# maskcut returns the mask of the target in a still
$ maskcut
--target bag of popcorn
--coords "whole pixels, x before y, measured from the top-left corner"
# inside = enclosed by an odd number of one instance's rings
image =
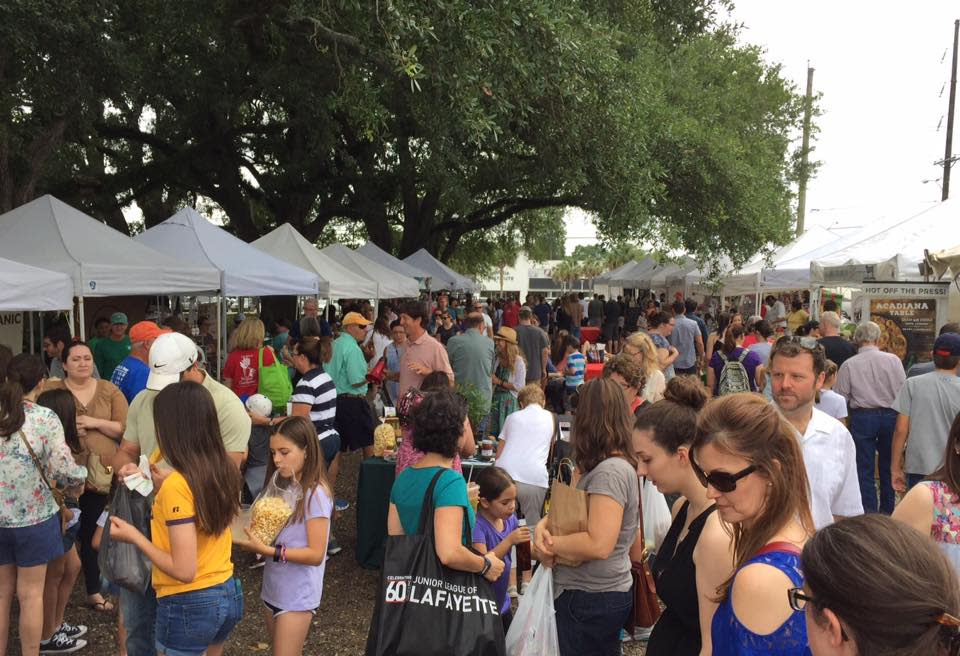
[[[295,478],[284,478],[280,476],[280,472],[276,471],[267,485],[261,492],[253,504],[250,511],[250,532],[265,544],[272,545],[281,531],[286,525],[302,495],[301,487]]]

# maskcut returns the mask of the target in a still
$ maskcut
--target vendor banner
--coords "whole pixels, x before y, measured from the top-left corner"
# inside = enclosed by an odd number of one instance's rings
[[[868,286],[863,289],[863,307],[869,314],[868,319],[880,325],[881,331],[879,346],[882,350],[896,354],[908,368],[918,362],[929,362],[932,357],[932,348],[940,326],[944,323],[947,311],[948,286],[944,284],[911,283],[886,283]]]
[[[15,355],[22,352],[25,315],[21,312],[2,312],[0,315],[0,343],[9,347]]]

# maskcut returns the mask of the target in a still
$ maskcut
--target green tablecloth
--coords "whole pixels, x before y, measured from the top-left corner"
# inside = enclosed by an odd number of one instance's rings
[[[366,569],[378,569],[382,566],[387,530],[387,521],[390,491],[394,481],[395,463],[387,461],[379,457],[372,457],[362,461],[359,472],[357,498],[357,536],[356,557],[359,564]],[[461,463],[466,478],[474,478],[479,470],[493,463],[467,460]]]

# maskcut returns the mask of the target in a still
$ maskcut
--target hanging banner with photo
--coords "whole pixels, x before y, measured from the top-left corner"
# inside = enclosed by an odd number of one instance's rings
[[[0,343],[9,347],[12,351],[14,355],[21,353],[23,348],[23,339],[25,315],[21,312],[2,312],[0,315]]]
[[[930,283],[885,283],[863,287],[862,308],[869,312],[869,317],[863,317],[878,324],[882,330],[879,346],[882,350],[896,354],[907,368],[918,362],[929,362],[932,357],[932,348],[940,326],[947,320],[948,284]]]

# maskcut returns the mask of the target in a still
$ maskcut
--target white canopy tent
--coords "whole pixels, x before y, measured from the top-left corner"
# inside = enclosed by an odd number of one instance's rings
[[[74,286],[70,277],[63,273],[32,266],[0,257],[0,279],[3,283],[0,287],[0,311],[52,311],[69,309],[73,306]]]
[[[178,257],[165,254],[136,241],[50,195],[45,195],[0,216],[0,255],[26,264],[64,273],[72,279],[73,293],[78,299],[80,335],[85,338],[84,297],[90,297],[183,294],[217,290],[220,285],[219,271],[206,265],[189,263]]]
[[[810,277],[815,283],[823,285],[858,285],[866,280],[889,281],[921,278],[919,266],[924,260],[924,250],[935,246],[960,244],[960,199],[948,199],[900,221],[893,222],[880,229],[865,229],[846,240],[838,248],[817,257],[810,263]]]
[[[316,274],[286,263],[244,242],[201,216],[192,208],[185,208],[165,221],[136,236],[135,240],[159,251],[172,254],[192,262],[218,269],[222,281],[219,287],[223,295],[241,297],[287,295],[318,295],[319,280]]]
[[[371,241],[368,241],[355,251],[384,267],[405,276],[414,278],[421,282],[421,287],[426,287],[426,281],[431,277],[431,273],[396,257],[379,247]]]
[[[196,265],[177,256],[167,255],[136,241],[49,195],[45,195],[0,216],[0,256],[36,266],[65,273],[72,278],[76,297],[91,297],[190,293],[216,290],[219,286],[219,272],[207,265]]]
[[[930,254],[928,260],[938,278],[942,276],[949,271],[950,275],[954,278],[960,277],[960,245],[954,247],[938,251]]]
[[[332,298],[375,298],[377,291],[376,284],[369,279],[343,266],[315,247],[293,227],[289,223],[285,223],[250,244],[254,247],[276,258],[308,271],[314,272],[321,280],[320,290],[322,295],[327,295]]]
[[[642,286],[651,289],[664,289],[668,286],[668,282],[672,280],[685,275],[696,270],[698,266],[696,261],[686,255],[680,263],[669,263],[661,266],[651,272],[648,277],[642,281],[648,283]]]
[[[345,267],[362,275],[375,284],[377,289],[375,299],[386,298],[416,298],[419,294],[419,283],[413,278],[401,275],[377,263],[363,255],[340,244],[333,244],[320,251]]]
[[[763,257],[757,257],[738,271],[722,278],[723,291],[725,295],[734,296],[746,294],[758,294],[768,291],[798,289],[806,289],[810,287],[810,258],[824,248],[837,243],[840,238],[837,234],[819,226],[813,226],[789,243],[777,249],[768,260]]]
[[[437,289],[445,289],[451,291],[458,291],[471,292],[475,290],[476,286],[472,280],[456,272],[438,260],[422,247],[402,261],[428,273],[431,278],[431,287]]]
[[[650,257],[646,257],[639,261],[632,261],[612,271],[598,277],[594,281],[613,287],[638,288],[645,288],[641,283],[648,281],[651,273],[659,267],[657,261]]]

